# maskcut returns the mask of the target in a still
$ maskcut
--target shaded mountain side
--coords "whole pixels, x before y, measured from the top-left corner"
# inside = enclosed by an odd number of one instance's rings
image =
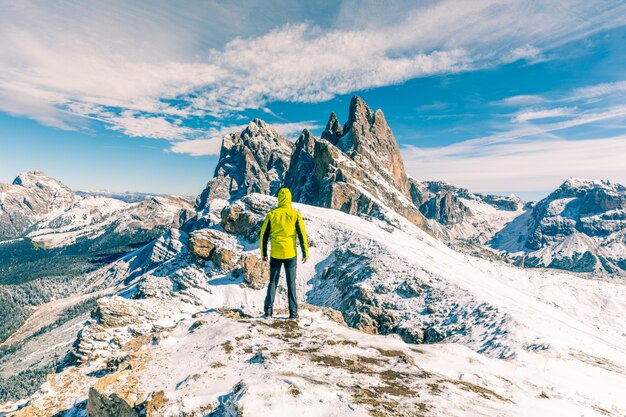
[[[237,199],[253,192],[275,195],[284,180],[289,164],[294,144],[277,133],[270,125],[259,119],[254,119],[247,127],[240,132],[227,135],[223,138],[219,161],[215,169],[214,176],[200,195],[196,202],[196,209],[201,211],[207,208],[210,201],[217,198],[227,200]]]
[[[626,187],[611,182],[570,178],[547,197],[537,203],[528,214],[515,219],[496,234],[490,244],[494,248],[505,252],[524,266],[557,268],[580,272],[611,273],[623,274],[626,269]]]

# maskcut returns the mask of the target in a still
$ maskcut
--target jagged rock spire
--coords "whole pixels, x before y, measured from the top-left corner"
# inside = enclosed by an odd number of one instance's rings
[[[353,159],[368,163],[382,175],[386,177],[390,176],[396,186],[407,195],[409,191],[408,180],[398,145],[381,109],[373,111],[362,98],[355,96],[351,100],[348,120],[343,127],[343,136],[336,145]]]
[[[311,203],[313,198],[314,190],[313,182],[315,173],[315,163],[314,150],[316,141],[313,135],[308,129],[304,129],[299,137],[296,141],[289,165],[290,168],[285,177],[285,186],[291,190],[293,200],[298,202]]]
[[[216,167],[214,176],[197,200],[196,208],[200,210],[208,208],[209,202],[213,199],[235,200],[253,192],[268,194],[274,194],[283,182],[289,166],[289,162],[294,144],[278,134],[269,124],[259,119],[254,119],[240,132],[229,134],[224,137],[220,154],[220,159]]]
[[[336,145],[338,141],[343,135],[343,128],[334,112],[331,112],[328,122],[324,131],[321,136],[322,139],[326,139],[333,144]]]

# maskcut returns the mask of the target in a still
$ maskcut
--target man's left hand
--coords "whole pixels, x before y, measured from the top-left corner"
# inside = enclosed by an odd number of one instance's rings
[[[307,262],[308,258],[307,256],[307,258],[303,258],[302,262],[303,264]]]

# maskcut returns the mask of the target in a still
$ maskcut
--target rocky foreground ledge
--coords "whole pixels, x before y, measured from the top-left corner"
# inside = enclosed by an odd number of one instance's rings
[[[514,402],[508,398],[513,387],[499,379],[497,392],[484,387],[482,380],[493,386],[498,379],[490,373],[481,356],[457,345],[415,347],[405,344],[396,336],[372,336],[347,328],[340,314],[332,310],[305,305],[300,322],[278,318],[267,320],[250,317],[237,310],[208,311],[179,322],[175,327],[135,338],[126,343],[117,355],[87,366],[69,368],[59,374],[52,375],[26,407],[12,415],[21,416],[86,415],[94,417],[183,416],[230,416],[333,415],[375,416],[466,415],[469,409],[474,414],[487,415],[502,410],[514,410]],[[444,356],[460,363],[473,361],[478,372],[459,379],[448,377],[442,370],[450,365],[435,359]]]

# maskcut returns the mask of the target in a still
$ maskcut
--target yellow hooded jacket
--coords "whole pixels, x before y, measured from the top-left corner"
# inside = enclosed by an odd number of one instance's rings
[[[300,243],[303,258],[308,258],[308,242],[306,232],[301,214],[296,210],[292,208],[292,199],[290,190],[287,188],[281,188],[278,193],[278,207],[268,213],[262,225],[260,237],[260,248],[262,256],[267,258],[267,248],[268,238],[271,242],[271,257],[278,259],[289,259],[297,256],[296,247],[296,235]]]

